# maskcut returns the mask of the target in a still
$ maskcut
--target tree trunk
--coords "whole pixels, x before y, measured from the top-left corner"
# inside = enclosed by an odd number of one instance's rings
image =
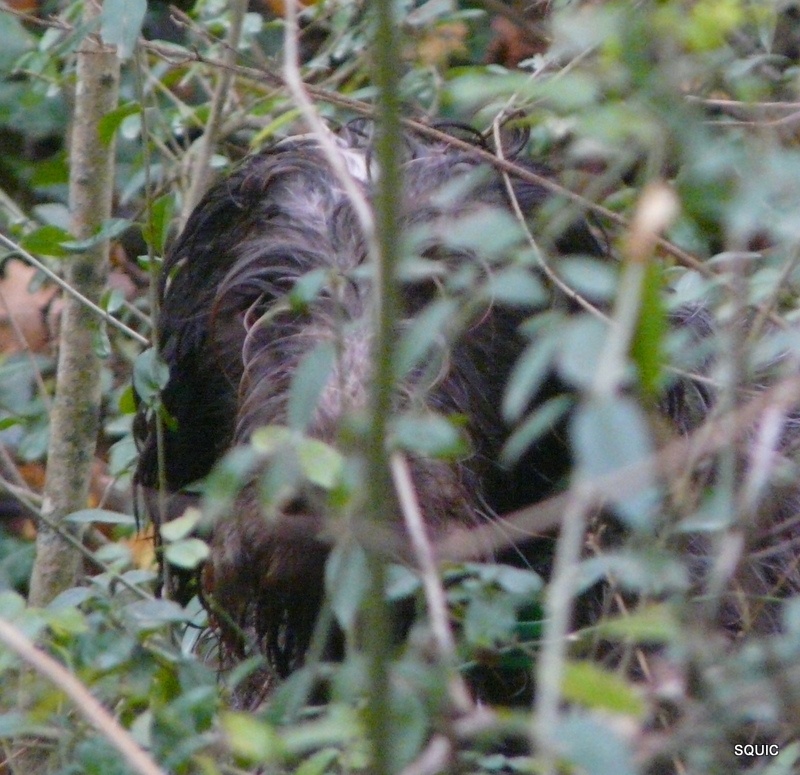
[[[70,531],[79,538],[81,533],[63,520],[67,515],[86,506],[99,422],[101,362],[95,347],[102,323],[95,314],[69,294],[64,300],[60,334],[56,389],[51,420],[47,467],[42,513],[47,522],[40,522],[36,542],[36,557],[31,577],[29,605],[44,606],[64,590],[76,584],[80,576],[81,556],[78,550],[61,536],[60,531]],[[117,105],[120,65],[114,49],[103,45],[95,35],[84,40],[77,54],[77,77],[70,149],[70,178],[69,199],[72,233],[78,241],[92,237],[110,216],[113,189],[114,145],[102,143],[97,132],[99,120]],[[108,271],[108,242],[103,242],[68,260],[64,279],[83,296],[96,303],[105,288]],[[20,775],[41,775],[58,767],[48,748],[29,742],[12,758],[14,771]],[[99,15],[99,7],[88,0],[83,14],[87,19]],[[23,692],[19,702],[24,709],[28,701]]]
[[[43,515],[61,530],[73,530],[62,522],[65,516],[87,505],[91,467],[95,451],[100,409],[100,360],[96,346],[102,323],[96,315],[71,296],[66,296],[61,324],[56,390],[52,415],[43,508]],[[77,79],[70,151],[70,181],[69,198],[72,232],[78,241],[93,236],[110,216],[113,188],[114,146],[100,141],[97,130],[99,120],[117,106],[120,63],[113,47],[104,46],[95,35],[85,39],[77,55]],[[30,585],[30,605],[43,606],[78,580],[81,556],[52,526],[39,524],[36,559]],[[105,288],[108,271],[108,243],[105,241],[67,260],[65,280],[84,296],[96,303]],[[96,16],[100,10],[88,1],[85,12],[86,17]]]

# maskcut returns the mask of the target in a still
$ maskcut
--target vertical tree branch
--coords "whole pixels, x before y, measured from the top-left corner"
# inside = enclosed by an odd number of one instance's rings
[[[65,516],[86,506],[99,421],[100,397],[100,359],[96,352],[97,337],[101,332],[101,323],[84,299],[96,304],[105,286],[108,272],[108,243],[104,241],[73,257],[66,265],[65,282],[78,293],[65,295],[61,324],[56,390],[51,417],[47,470],[42,508],[44,519],[39,523],[36,544],[36,557],[31,577],[29,603],[35,606],[44,606],[62,591],[74,585],[78,579],[82,557],[81,550],[60,533],[74,529],[63,522]],[[114,49],[103,45],[96,36],[88,36],[77,52],[75,105],[70,146],[70,176],[69,199],[72,232],[77,240],[91,238],[110,216],[113,187],[114,144],[104,144],[96,133],[100,119],[117,105],[120,64]],[[20,775],[36,775],[52,770],[49,748],[33,745],[19,750],[14,758],[14,772]],[[100,14],[99,5],[86,1],[83,14],[88,21]],[[19,703],[24,707],[28,700],[23,694]]]
[[[589,485],[582,481],[574,485],[563,519],[562,527],[557,546],[553,570],[545,601],[543,643],[536,667],[536,691],[532,732],[533,747],[537,750],[543,774],[556,775],[558,768],[557,763],[560,752],[558,742],[558,726],[560,719],[561,687],[567,648],[567,637],[574,601],[579,563],[587,522],[587,514],[595,499],[595,494]]]
[[[95,449],[100,407],[100,359],[95,350],[101,324],[91,310],[72,296],[65,296],[62,318],[55,400],[51,417],[50,440],[42,513],[54,524],[59,524],[66,515],[87,505],[90,471]],[[77,80],[70,150],[70,177],[69,200],[73,233],[78,241],[93,236],[110,216],[113,187],[114,145],[101,142],[97,132],[99,120],[116,106],[118,97],[119,61],[114,49],[103,45],[96,36],[88,36],[77,53]],[[38,530],[36,559],[31,580],[30,603],[38,606],[45,605],[63,590],[76,583],[81,555],[50,527],[43,523]],[[66,282],[90,301],[97,302],[106,284],[108,269],[108,243],[104,241],[69,260],[65,273]],[[99,7],[87,1],[84,13],[88,19],[99,14]]]
[[[384,523],[396,510],[395,501],[386,448],[386,424],[391,414],[394,392],[393,354],[396,342],[396,324],[399,305],[395,277],[400,241],[397,213],[402,199],[402,182],[399,164],[399,150],[402,146],[398,81],[400,68],[399,49],[400,44],[394,3],[378,0],[372,3],[376,23],[373,45],[375,83],[378,88],[375,157],[379,168],[375,200],[375,223],[379,254],[373,277],[376,315],[373,360],[374,369],[371,402],[371,422],[366,448],[366,491],[368,512],[375,524]],[[371,771],[376,775],[387,775],[393,771],[392,744],[396,731],[392,728],[389,666],[392,642],[390,613],[385,597],[385,560],[375,552],[370,552],[371,585],[365,612],[370,689],[366,711],[368,733],[371,741],[373,758]]]

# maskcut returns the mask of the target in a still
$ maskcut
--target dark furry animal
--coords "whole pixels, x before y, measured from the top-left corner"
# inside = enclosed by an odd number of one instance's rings
[[[171,374],[162,399],[171,418],[164,430],[165,480],[172,494],[205,476],[229,448],[247,442],[256,427],[285,423],[290,380],[302,356],[322,340],[338,340],[338,359],[308,433],[332,443],[343,411],[364,409],[369,381],[371,306],[369,280],[362,276],[367,249],[351,205],[313,138],[289,138],[254,156],[204,197],[166,258],[161,289],[160,343]],[[496,462],[507,431],[499,409],[505,381],[524,343],[516,329],[522,314],[497,308],[482,310],[455,343],[426,394],[427,405],[444,414],[458,413],[469,419],[468,433],[474,453],[457,465],[431,460],[412,461],[414,482],[429,525],[468,524],[529,504],[547,495],[568,469],[567,453],[533,449],[513,470],[504,469]],[[232,516],[217,525],[212,542],[213,595],[239,624],[252,625],[280,673],[292,669],[305,650],[321,598],[326,545],[316,542],[311,521],[306,539],[278,540],[259,512],[254,493],[245,492]],[[492,208],[509,209],[503,180],[470,154],[408,136],[404,163],[403,222],[406,229],[431,227],[423,253],[453,271],[476,258],[468,248],[444,247],[434,234],[444,223]],[[315,268],[332,270],[344,281],[341,294],[324,293],[304,311],[276,310],[299,278]],[[368,197],[372,195],[370,140],[357,131],[345,131],[337,140],[350,169]],[[138,424],[141,453],[135,480],[140,490],[152,492],[158,486],[157,443],[152,418],[141,415]],[[598,254],[603,250],[586,225],[578,221],[558,238],[558,247],[565,252]],[[406,283],[403,295],[409,315],[420,310],[436,290],[434,282]],[[530,212],[548,197],[544,189],[516,179],[513,190],[522,210]],[[308,502],[291,503],[294,520],[310,511]],[[456,199],[443,195],[448,186],[464,188]],[[417,375],[412,375],[402,393],[410,396]],[[166,520],[181,512],[173,505]],[[154,498],[147,510],[156,511]]]
[[[302,358],[322,342],[335,342],[337,357],[306,434],[333,443],[344,415],[365,409],[369,383],[372,302],[365,241],[349,200],[313,137],[296,137],[253,156],[206,194],[166,258],[161,289],[160,343],[170,374],[162,399],[170,418],[163,431],[166,488],[174,494],[205,476],[228,450],[248,442],[256,428],[286,424],[290,383]],[[501,398],[511,370],[525,343],[517,328],[527,312],[486,303],[442,353],[434,372],[417,367],[397,392],[400,408],[418,401],[440,413],[465,416],[472,454],[457,463],[418,458],[411,461],[413,480],[427,521],[433,533],[453,524],[475,524],[552,495],[570,470],[570,456],[561,424],[536,444],[510,469],[497,462],[508,431],[500,411]],[[218,622],[225,632],[230,621],[254,635],[276,671],[285,675],[303,659],[321,602],[327,545],[316,538],[325,509],[305,491],[285,503],[278,521],[263,518],[255,485],[243,489],[232,514],[216,522],[204,585],[226,613]],[[469,246],[455,245],[441,234],[461,217],[510,208],[504,180],[474,155],[409,135],[406,141],[401,221],[406,233],[427,231],[420,254],[444,266],[451,276],[467,266],[483,266]],[[345,131],[336,139],[348,166],[368,199],[372,196],[372,166],[369,139],[358,131]],[[153,419],[143,411],[137,425],[142,448],[135,483],[145,494],[158,489],[158,447]],[[584,222],[578,220],[561,234],[554,247],[565,253],[602,255],[605,251]],[[330,273],[328,287],[306,307],[293,307],[285,301],[299,279],[320,268]],[[403,296],[409,319],[437,294],[436,281],[405,282]],[[683,398],[687,385],[679,382],[664,400],[664,411],[682,431],[692,424]],[[544,189],[514,178],[513,191],[523,211],[531,213],[548,198]],[[176,517],[181,508],[173,503],[162,516],[155,497],[145,498],[155,521]],[[692,312],[683,321],[702,333],[706,320]]]

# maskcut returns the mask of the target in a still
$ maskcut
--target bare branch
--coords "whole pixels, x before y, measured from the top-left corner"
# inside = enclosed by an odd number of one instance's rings
[[[190,175],[190,187],[184,199],[180,222],[182,228],[190,214],[200,200],[208,185],[211,159],[221,124],[224,109],[229,99],[234,72],[228,67],[222,67],[217,72],[217,79],[211,103],[209,116],[204,132],[195,145]],[[225,47],[223,51],[223,63],[230,65],[234,64],[242,29],[244,17],[247,11],[248,4],[247,0],[232,0],[231,5],[231,19]]]
[[[163,771],[116,720],[68,670],[40,649],[10,622],[0,617],[0,641],[14,652],[37,672],[48,678],[74,702],[77,709],[90,724],[95,727],[122,756],[131,769],[141,775],[166,775]]]
[[[394,453],[390,461],[394,483],[412,549],[422,575],[431,627],[440,655],[446,664],[452,665],[456,654],[456,645],[450,625],[446,597],[439,573],[433,549],[427,534],[423,517],[421,513],[406,459],[398,453]],[[456,708],[463,713],[471,711],[473,704],[466,686],[460,676],[455,676],[450,683],[450,694]]]
[[[20,245],[0,232],[0,243],[4,245],[17,256],[44,274],[77,302],[109,324],[141,344],[146,346],[150,343],[143,335],[127,326],[82,293],[74,285],[60,277],[42,262],[31,254]]]

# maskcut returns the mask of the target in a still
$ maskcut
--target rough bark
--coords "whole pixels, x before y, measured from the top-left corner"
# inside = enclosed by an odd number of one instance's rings
[[[100,361],[95,345],[101,322],[96,314],[75,298],[67,294],[62,313],[56,388],[51,417],[50,438],[42,513],[46,521],[39,524],[36,545],[36,557],[30,583],[29,604],[42,607],[79,580],[82,556],[62,535],[62,531],[75,531],[63,518],[87,505],[92,460],[95,452],[100,408]],[[78,52],[74,116],[70,144],[70,181],[69,198],[72,234],[79,240],[91,238],[110,216],[113,185],[114,146],[102,143],[97,133],[98,121],[117,105],[119,80],[119,62],[114,49],[104,46],[96,36],[85,38]],[[105,287],[108,273],[108,242],[103,242],[68,260],[64,279],[83,296],[96,303]],[[49,748],[29,742],[12,756],[14,775],[43,775],[59,767]],[[84,13],[87,18],[99,14],[99,6],[87,1]],[[24,708],[29,701],[23,691],[19,704]]]
[[[71,530],[63,520],[70,513],[86,507],[89,490],[90,471],[95,450],[100,408],[100,360],[95,347],[101,323],[95,314],[74,298],[66,296],[62,315],[56,389],[52,415],[43,508],[43,515],[60,530]],[[78,241],[93,236],[110,216],[113,186],[114,146],[101,142],[97,133],[98,121],[117,105],[120,64],[114,49],[103,45],[96,36],[86,37],[77,55],[77,77],[74,115],[70,148],[70,179],[69,200],[73,234]],[[39,525],[36,559],[30,585],[30,605],[45,605],[63,590],[75,584],[79,577],[80,557],[54,527]],[[65,280],[88,299],[97,302],[106,284],[108,269],[108,243],[104,242],[67,261]],[[100,10],[87,2],[85,14],[96,15]]]

